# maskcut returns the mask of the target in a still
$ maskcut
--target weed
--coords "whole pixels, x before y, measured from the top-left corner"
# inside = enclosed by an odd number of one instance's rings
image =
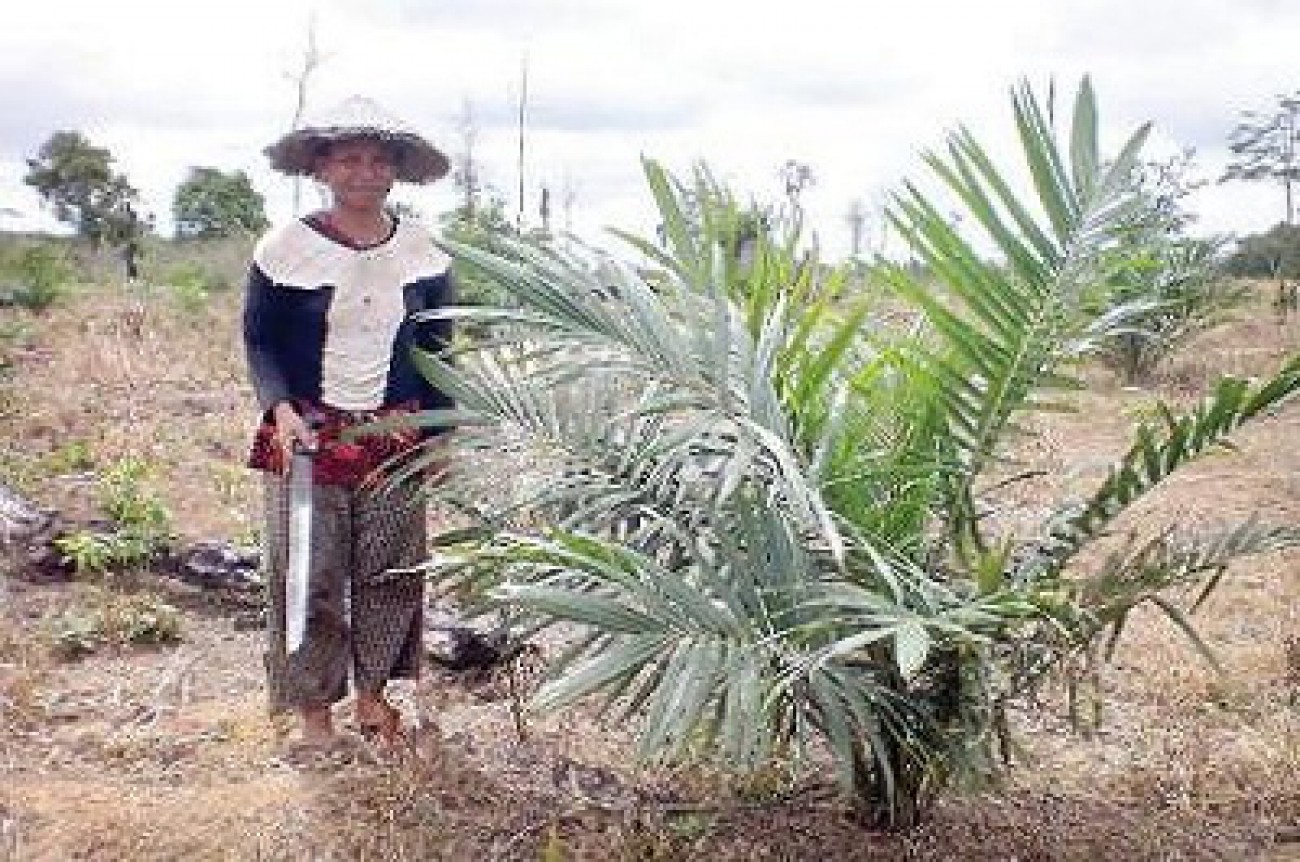
[[[1148,423],[1158,421],[1161,417],[1160,409],[1162,405],[1159,399],[1153,396],[1151,397],[1143,397],[1130,401],[1123,402],[1120,407],[1120,414],[1134,423]]]
[[[170,538],[171,517],[163,503],[146,484],[150,471],[147,464],[139,458],[131,457],[116,461],[101,473],[97,486],[98,501],[102,509],[114,523],[109,531],[84,529],[58,537],[53,542],[65,561],[72,565],[78,574],[102,575],[148,562]]]
[[[715,820],[713,816],[701,813],[691,813],[666,819],[659,816],[649,815],[638,817],[620,830],[620,845],[617,849],[616,858],[630,862],[671,862],[675,860],[694,858],[699,845],[714,829]]]
[[[792,765],[781,762],[776,762],[756,769],[730,777],[731,790],[738,799],[751,803],[768,803],[788,795],[793,787],[795,780],[795,771]]]
[[[178,643],[181,639],[181,622],[178,610],[155,595],[143,593],[125,595],[103,588],[93,588],[83,594],[86,600],[83,605],[66,609],[49,621],[46,634],[52,653],[63,660],[76,660],[109,645],[117,646],[130,645],[151,646]]]
[[[16,306],[35,311],[43,311],[53,304],[63,293],[67,284],[73,278],[73,269],[64,254],[47,245],[33,245],[24,249],[4,267],[4,274],[9,282],[0,292],[0,305]]]
[[[0,345],[9,346],[25,346],[33,340],[34,330],[29,320],[13,319],[0,322]]]
[[[90,530],[81,530],[58,537],[53,542],[65,563],[71,564],[78,575],[102,575],[146,562],[155,552],[157,546],[146,537],[126,530],[112,533],[100,533]]]
[[[73,661],[96,652],[103,643],[102,632],[99,620],[94,616],[65,612],[50,621],[48,631],[51,650],[55,656],[66,661]]]
[[[44,456],[42,466],[52,475],[67,475],[93,469],[95,463],[93,454],[88,441],[79,439],[70,441],[59,446]]]
[[[223,505],[233,507],[240,505],[247,499],[247,487],[249,480],[249,472],[246,468],[226,463],[218,463],[211,466],[213,486],[218,498]]]
[[[164,280],[174,298],[186,312],[196,313],[206,307],[212,294],[229,290],[231,285],[226,277],[200,264],[193,262],[186,262],[173,267],[164,276]]]
[[[170,517],[160,500],[145,484],[150,477],[150,468],[141,458],[129,457],[115,462],[102,475],[99,484],[100,503],[105,512],[120,526],[138,528],[145,531],[156,532],[164,531],[169,527]]]

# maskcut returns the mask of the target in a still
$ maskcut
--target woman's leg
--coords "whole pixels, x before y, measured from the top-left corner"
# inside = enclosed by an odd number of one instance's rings
[[[400,735],[400,714],[385,700],[384,689],[390,679],[418,679],[421,659],[424,592],[423,573],[411,570],[427,559],[424,498],[396,491],[386,493],[358,493],[353,506],[355,543],[353,549],[351,618],[356,665],[356,710],[358,723],[392,742]]]
[[[286,650],[286,573],[288,565],[288,504],[287,483],[279,476],[268,476],[265,481],[266,543],[268,577],[268,640],[266,658],[269,704],[272,714],[295,710],[300,718],[304,740],[325,741],[333,736],[331,705],[346,696],[350,657],[344,600],[345,574],[350,557],[350,514],[348,495],[342,489],[318,486],[313,489],[313,515],[306,632],[303,643],[291,656]]]

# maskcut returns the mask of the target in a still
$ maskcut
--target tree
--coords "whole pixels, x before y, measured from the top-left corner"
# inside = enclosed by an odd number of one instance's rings
[[[1241,238],[1237,246],[1224,262],[1224,270],[1229,275],[1248,278],[1300,279],[1300,226],[1290,226],[1280,223],[1263,233],[1251,235]]]
[[[188,177],[176,190],[172,207],[176,237],[190,239],[204,239],[242,235],[254,235],[266,229],[269,224],[265,214],[264,197],[254,189],[247,175],[242,171],[227,173],[215,168],[205,167],[191,167]]]
[[[1186,150],[1166,161],[1139,162],[1132,174],[1133,205],[1108,256],[1112,262],[1109,275],[1085,294],[1086,314],[1108,313],[1125,321],[1096,343],[1096,357],[1119,373],[1126,385],[1145,384],[1162,361],[1193,336],[1228,320],[1248,299],[1249,291],[1222,275],[1218,258],[1227,241],[1223,238],[1204,239],[1187,237],[1184,230],[1195,218],[1184,205],[1188,196],[1203,183],[1192,178],[1193,151]]]
[[[310,79],[315,72],[328,58],[321,53],[318,47],[316,32],[316,18],[313,13],[309,18],[307,26],[306,42],[301,65],[298,70],[289,76],[294,83],[295,95],[294,109],[290,125],[290,130],[297,130],[301,123],[307,104]],[[294,176],[292,186],[292,203],[294,215],[298,214],[300,209],[302,180],[301,176]]]
[[[1292,95],[1278,97],[1277,108],[1270,115],[1248,110],[1242,113],[1242,119],[1229,135],[1229,147],[1235,158],[1228,166],[1221,180],[1273,180],[1283,184],[1285,200],[1285,224],[1292,225],[1295,221],[1295,207],[1292,184],[1300,177],[1300,162],[1297,151],[1297,140],[1300,135],[1300,91]]]
[[[457,122],[461,146],[454,158],[454,164],[451,177],[453,184],[461,194],[461,203],[458,209],[457,221],[472,223],[476,221],[478,203],[483,190],[483,185],[476,153],[478,129],[471,100],[465,99],[462,104],[462,110]]]
[[[1106,276],[1133,197],[1129,177],[1147,129],[1137,130],[1114,161],[1101,159],[1093,91],[1085,78],[1063,146],[1028,86],[1013,93],[1013,109],[1035,197],[1018,196],[988,152],[964,129],[927,161],[964,207],[963,227],[982,232],[977,241],[956,233],[946,211],[909,183],[896,197],[891,218],[931,277],[888,263],[878,269],[891,296],[851,289],[845,273],[807,265],[793,236],[760,234],[759,261],[743,294],[734,292],[736,259],[718,251],[735,216],[708,210],[726,199],[697,194],[702,234],[686,220],[686,197],[658,165],[646,164],[668,242],[635,244],[666,276],[652,285],[633,267],[515,242],[501,254],[456,247],[510,295],[513,303],[479,313],[488,336],[459,350],[454,364],[423,356],[424,373],[458,400],[461,422],[505,423],[513,441],[534,440],[544,478],[507,512],[490,514],[475,542],[440,560],[437,572],[487,609],[508,608],[527,626],[578,629],[538,694],[538,707],[558,707],[586,698],[639,730],[642,756],[658,759],[711,755],[734,771],[790,762],[809,749],[829,752],[843,785],[875,822],[910,825],[945,786],[990,778],[1006,757],[1007,723],[1040,681],[1118,635],[1135,606],[1150,603],[1191,631],[1170,591],[1213,588],[1234,556],[1300,543],[1300,528],[1247,521],[1211,535],[1183,535],[1170,528],[1126,548],[1113,520],[1177,469],[1300,391],[1300,356],[1266,382],[1223,381],[1199,408],[1181,417],[1169,409],[1141,429],[1108,476],[1082,501],[1066,500],[1038,524],[1016,525],[990,517],[1006,492],[1007,448],[1031,411],[1053,407],[1053,393],[1078,387],[1072,365],[1110,319],[1081,314],[1082,289]],[[888,327],[902,304],[910,324]],[[477,538],[463,530],[445,542]]]
[[[506,215],[506,204],[503,198],[489,189],[483,199],[481,192],[470,195],[467,190],[462,205],[444,214],[442,218],[442,235],[446,240],[494,252],[501,252],[504,239],[518,236],[514,225]],[[471,261],[457,256],[452,259],[453,276],[458,303],[478,305],[493,305],[505,302],[508,296]]]
[[[95,146],[79,131],[56,131],[41,147],[36,158],[27,160],[29,171],[24,181],[36,190],[46,202],[52,205],[56,218],[73,226],[78,234],[94,243],[122,244],[137,238],[147,227],[136,215],[135,206],[138,202],[138,192],[122,174],[112,171],[113,157],[107,149]]]
[[[800,224],[803,218],[802,195],[807,188],[815,183],[816,178],[811,166],[795,159],[787,159],[779,171],[784,193],[789,207],[789,217]]]

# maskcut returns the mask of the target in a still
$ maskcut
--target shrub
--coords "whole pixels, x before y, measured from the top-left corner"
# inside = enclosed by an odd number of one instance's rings
[[[0,275],[0,305],[18,306],[35,311],[45,310],[58,299],[74,276],[74,269],[64,253],[58,249],[48,244],[26,246],[10,261],[4,266]]]
[[[193,313],[205,308],[212,294],[231,289],[231,282],[222,274],[198,262],[190,261],[178,265],[167,271],[161,280],[172,297],[187,311]]]
[[[72,565],[78,574],[102,575],[148,563],[170,540],[170,515],[163,503],[146,485],[149,472],[148,466],[139,458],[126,458],[114,463],[102,472],[97,483],[98,503],[112,523],[107,530],[83,529],[55,538],[54,543],[65,562]]]
[[[1300,226],[1288,226],[1282,222],[1267,231],[1242,238],[1223,264],[1224,272],[1235,277],[1300,279]]]
[[[73,660],[93,653],[106,646],[152,646],[178,643],[181,639],[181,617],[176,608],[154,595],[146,593],[124,594],[101,588],[94,588],[82,594],[78,606],[67,609],[49,621],[46,635],[53,653],[66,660]]]

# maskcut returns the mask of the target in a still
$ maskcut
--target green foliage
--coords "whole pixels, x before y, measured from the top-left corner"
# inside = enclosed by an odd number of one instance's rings
[[[247,175],[242,171],[227,173],[208,167],[192,167],[188,176],[176,190],[172,207],[177,239],[208,239],[241,235],[252,236],[259,234],[270,225],[265,213],[264,197],[254,189]]]
[[[65,475],[81,471],[92,469],[95,462],[90,445],[86,440],[74,439],[61,444],[45,456],[42,460],[42,465],[50,475]]]
[[[1223,264],[1224,271],[1231,276],[1251,278],[1269,278],[1300,279],[1300,226],[1290,226],[1280,223],[1266,232],[1243,237]]]
[[[20,249],[0,267],[0,305],[16,306],[35,311],[44,310],[54,303],[64,292],[75,275],[75,269],[63,250],[50,244],[33,244]]]
[[[53,543],[64,561],[72,566],[78,575],[103,575],[143,563],[151,557],[154,549],[145,537],[131,530],[106,533],[89,530],[79,530],[57,537]]]
[[[1126,385],[1147,382],[1159,364],[1193,336],[1226,322],[1252,298],[1247,286],[1219,274],[1218,251],[1223,242],[1212,240],[1157,238],[1147,243],[1148,252],[1128,257],[1092,300],[1100,308],[1123,309],[1124,323],[1096,345],[1098,358],[1117,372]]]
[[[139,458],[126,458],[111,465],[101,473],[97,485],[99,506],[111,520],[111,527],[105,530],[91,529],[75,531],[55,539],[53,543],[64,559],[80,574],[101,575],[144,564],[157,555],[170,539],[171,516],[161,501],[147,486],[149,467]]]
[[[1184,200],[1200,184],[1189,179],[1193,154],[1186,152],[1168,161],[1136,164],[1132,177],[1134,205],[1114,247],[1105,253],[1111,262],[1110,274],[1085,293],[1085,314],[1092,317],[1107,315],[1113,320],[1108,332],[1096,340],[1095,354],[1116,371],[1127,385],[1146,382],[1159,364],[1193,336],[1224,322],[1250,298],[1244,287],[1222,276],[1218,259],[1226,242],[1224,238],[1190,239],[1181,234],[1193,218],[1184,208]]]
[[[99,481],[99,500],[102,508],[116,524],[155,534],[165,533],[170,523],[170,517],[162,503],[146,485],[151,473],[149,466],[141,458],[129,457],[118,461],[105,470]]]
[[[24,180],[53,206],[56,218],[73,226],[79,235],[95,243],[124,244],[144,234],[145,224],[135,215],[138,193],[124,176],[112,171],[113,158],[108,149],[94,146],[82,133],[75,131],[56,131],[40,148],[37,158],[28,160],[29,171]]]
[[[32,332],[30,325],[27,321],[18,318],[0,322],[0,384],[6,382],[8,376],[13,370],[13,363],[9,351],[13,348],[25,344],[30,341]],[[0,385],[0,413],[10,408],[7,402],[10,393]]]
[[[509,239],[517,237],[517,231],[505,214],[505,203],[500,197],[493,197],[468,213],[463,206],[446,215],[442,231],[443,239],[450,243],[468,245],[498,253],[504,250]],[[493,280],[471,262],[461,257],[453,259],[452,273],[456,289],[456,302],[467,305],[492,306],[507,302],[507,294],[496,285]]]
[[[1248,523],[1209,537],[1161,533],[1092,568],[1080,551],[1102,540],[1113,519],[1172,473],[1300,391],[1300,358],[1260,385],[1225,380],[1199,408],[1182,417],[1161,406],[1108,478],[1083,503],[1064,502],[1045,524],[1018,530],[991,519],[1024,417],[1079,386],[1072,369],[1126,325],[1131,310],[1092,303],[1115,274],[1160,259],[1133,222],[1145,204],[1133,180],[1146,128],[1137,129],[1114,159],[1102,158],[1094,93],[1085,78],[1061,136],[1028,86],[1013,91],[1012,106],[1033,196],[1020,195],[973,135],[962,129],[926,161],[963,207],[959,224],[983,234],[979,242],[957,231],[949,212],[909,183],[896,195],[891,218],[922,267],[878,266],[882,291],[849,292],[846,271],[829,271],[798,251],[797,220],[759,234],[752,260],[724,253],[737,210],[727,195],[697,195],[650,162],[644,168],[663,221],[662,239],[633,241],[660,269],[652,285],[637,269],[593,250],[559,250],[503,239],[500,252],[454,243],[453,251],[510,295],[499,307],[446,313],[479,322],[480,335],[451,361],[421,356],[423,373],[456,398],[467,422],[496,423],[536,448],[546,473],[513,508],[489,514],[481,531],[445,536],[436,575],[489,611],[506,607],[529,627],[564,625],[581,633],[553,664],[535,705],[552,709],[590,698],[605,715],[639,729],[641,755],[651,759],[712,758],[751,775],[819,748],[830,752],[842,784],[874,823],[912,825],[943,788],[987,781],[1007,758],[1008,706],[1118,632],[1134,606],[1152,603],[1193,634],[1169,590],[1212,589],[1232,558],[1300,542],[1300,531]]]
[[[165,271],[161,277],[161,281],[173,298],[187,311],[193,313],[207,307],[213,293],[222,292],[231,289],[231,284],[224,274],[220,273],[198,261],[184,261]]]
[[[618,230],[612,231],[656,264],[681,276],[679,253],[689,249],[699,249],[702,243],[714,246],[727,260],[727,293],[734,297],[743,297],[750,287],[762,283],[751,275],[758,250],[764,245],[770,245],[776,236],[775,230],[779,220],[774,208],[753,202],[743,204],[711,174],[705,164],[695,166],[693,183],[687,184],[666,176],[651,182],[657,204],[668,217],[657,227],[657,244]]]
[[[83,594],[77,606],[64,611],[49,622],[46,635],[55,654],[66,660],[74,660],[96,652],[106,646],[154,646],[178,643],[181,639],[181,618],[176,608],[156,596],[145,593],[124,595],[110,590],[95,588]]]

